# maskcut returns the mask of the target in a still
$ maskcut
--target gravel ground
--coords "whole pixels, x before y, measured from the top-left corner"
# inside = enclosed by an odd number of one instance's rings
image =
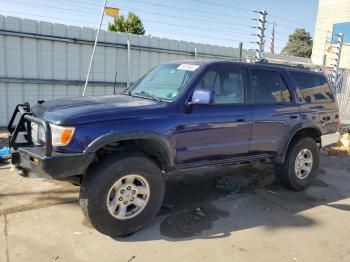
[[[63,182],[34,178],[24,178],[17,175],[8,165],[0,166],[0,261],[181,261],[338,261],[350,261],[350,222],[350,157],[333,157],[322,155],[320,174],[311,187],[304,192],[294,192],[282,188],[274,182],[274,171],[272,166],[264,165],[259,168],[251,166],[197,169],[169,175],[166,181],[167,187],[165,203],[157,217],[144,229],[126,238],[111,238],[98,233],[85,221],[78,204],[79,187]]]

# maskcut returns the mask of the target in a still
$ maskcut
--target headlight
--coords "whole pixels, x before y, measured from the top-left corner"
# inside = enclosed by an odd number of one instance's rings
[[[37,124],[33,122],[31,122],[31,136],[32,140],[35,145],[39,145],[46,142],[45,136],[45,132],[43,126]]]
[[[53,124],[50,124],[51,129],[52,133],[52,145],[55,146],[63,146],[68,145],[71,141],[74,135],[75,131],[75,127],[58,126]]]
[[[73,127],[58,126],[53,124],[49,124],[51,128],[52,138],[52,145],[55,146],[64,146],[69,144],[73,137],[75,132],[75,128]],[[45,131],[43,126],[32,122],[31,125],[32,132],[31,134],[32,140],[35,145],[39,145],[45,143],[46,143]]]

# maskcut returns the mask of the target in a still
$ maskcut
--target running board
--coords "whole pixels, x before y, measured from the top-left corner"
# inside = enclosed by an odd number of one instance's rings
[[[260,154],[258,155],[241,157],[212,161],[203,161],[195,163],[187,164],[176,165],[173,170],[182,170],[196,168],[210,166],[222,166],[238,164],[252,161],[261,159],[270,158],[274,156],[270,154]]]

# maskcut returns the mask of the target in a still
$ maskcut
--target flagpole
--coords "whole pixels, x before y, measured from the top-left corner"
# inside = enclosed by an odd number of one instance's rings
[[[88,70],[84,87],[83,94],[81,95],[85,96],[87,87],[88,85],[90,73],[96,49],[99,36],[100,31],[101,29],[104,16],[105,10],[107,3],[108,0],[105,0],[104,3],[104,4],[101,17],[100,22],[96,36],[92,53]]]
[[[276,53],[274,52],[275,48],[274,49],[275,45],[275,25],[276,25],[274,21],[273,25],[272,32],[269,44],[269,50],[271,54],[272,54]]]

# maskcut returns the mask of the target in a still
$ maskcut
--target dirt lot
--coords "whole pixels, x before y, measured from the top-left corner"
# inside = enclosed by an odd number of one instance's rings
[[[169,176],[167,180],[167,190],[165,204],[160,213],[147,228],[128,237],[113,239],[97,232],[86,223],[77,202],[79,188],[67,183],[33,178],[22,178],[12,171],[9,166],[0,166],[0,261],[158,261],[350,261],[350,157],[322,157],[322,164],[319,177],[306,192],[295,192],[283,189],[274,183],[273,169],[267,165],[262,169],[243,167],[236,169],[231,167],[202,169]]]

